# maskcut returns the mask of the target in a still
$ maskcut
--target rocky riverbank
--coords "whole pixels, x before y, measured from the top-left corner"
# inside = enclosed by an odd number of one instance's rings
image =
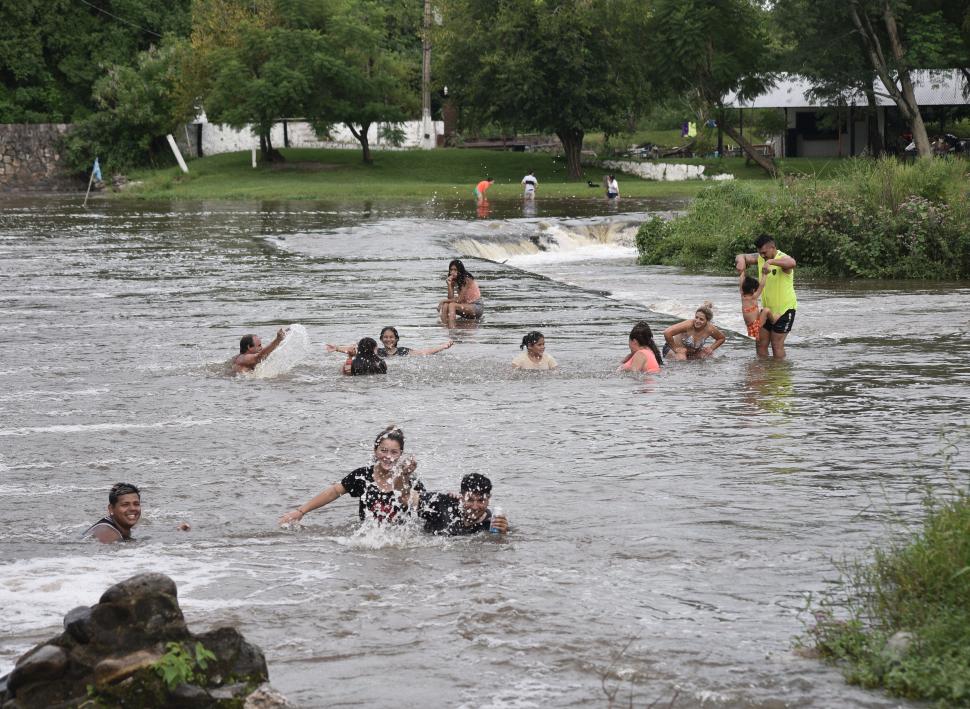
[[[189,631],[178,603],[176,584],[166,575],[149,573],[135,576],[107,589],[95,606],[80,606],[64,617],[64,632],[32,649],[20,658],[12,672],[0,680],[0,705],[4,709],[18,709],[116,706],[121,707],[245,707],[251,709],[293,706],[268,685],[268,667],[260,649],[246,640],[232,627],[217,628],[197,635]]]

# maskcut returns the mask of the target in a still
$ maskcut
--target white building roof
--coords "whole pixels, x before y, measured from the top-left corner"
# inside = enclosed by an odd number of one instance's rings
[[[752,99],[739,102],[734,94],[729,94],[724,101],[726,106],[744,108],[821,108],[834,105],[831,101],[824,101],[811,97],[812,84],[804,76],[790,75],[780,75],[773,85],[764,93]],[[970,105],[967,81],[959,69],[947,70],[921,70],[910,72],[919,106],[941,106]],[[878,106],[894,106],[881,81],[877,78],[873,83]],[[844,96],[846,105],[867,105],[866,96],[847,91]]]

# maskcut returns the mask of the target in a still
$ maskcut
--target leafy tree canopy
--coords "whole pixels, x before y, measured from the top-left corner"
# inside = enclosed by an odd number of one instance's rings
[[[74,122],[95,110],[94,84],[113,66],[133,66],[138,52],[160,43],[162,35],[187,36],[189,29],[189,0],[91,0],[90,4],[74,0],[17,0],[0,3],[0,122]]]
[[[648,6],[641,0],[443,0],[438,6],[444,19],[435,39],[436,58],[442,72],[441,81],[462,108],[462,121],[470,127],[494,123],[514,130],[554,132],[564,145],[570,177],[577,178],[581,175],[579,156],[585,132],[596,130],[615,133],[641,111],[647,98],[648,70],[643,49]]]

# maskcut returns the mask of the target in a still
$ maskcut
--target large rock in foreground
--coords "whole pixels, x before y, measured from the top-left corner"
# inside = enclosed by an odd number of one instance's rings
[[[32,649],[20,658],[12,672],[0,681],[0,706],[4,709],[75,707],[90,701],[90,706],[152,707],[289,706],[284,698],[266,685],[268,674],[265,658],[259,648],[247,642],[233,627],[220,628],[198,635],[189,632],[178,602],[176,584],[166,575],[152,573],[135,576],[107,589],[96,606],[74,608],[64,619],[65,632]]]

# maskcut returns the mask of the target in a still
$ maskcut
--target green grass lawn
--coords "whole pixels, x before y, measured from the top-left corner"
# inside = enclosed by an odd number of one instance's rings
[[[404,200],[440,198],[472,199],[474,185],[487,174],[496,180],[488,194],[491,199],[515,199],[521,196],[520,178],[533,169],[539,182],[539,197],[588,197],[597,193],[587,185],[587,180],[599,187],[605,171],[587,166],[581,182],[567,181],[564,161],[550,153],[522,153],[503,151],[454,149],[395,151],[374,151],[374,164],[365,166],[357,150],[284,149],[285,162],[276,164],[260,163],[252,169],[249,152],[231,153],[191,160],[187,176],[176,168],[136,171],[128,176],[134,183],[120,195],[148,199],[362,199]],[[632,197],[691,197],[708,183],[697,181],[676,183],[647,181],[628,175],[620,177],[621,195]],[[739,178],[761,181],[767,189],[773,184],[758,167],[745,167],[743,158],[677,160],[707,164],[710,172],[732,172]],[[822,161],[807,161],[804,169],[820,167]]]

